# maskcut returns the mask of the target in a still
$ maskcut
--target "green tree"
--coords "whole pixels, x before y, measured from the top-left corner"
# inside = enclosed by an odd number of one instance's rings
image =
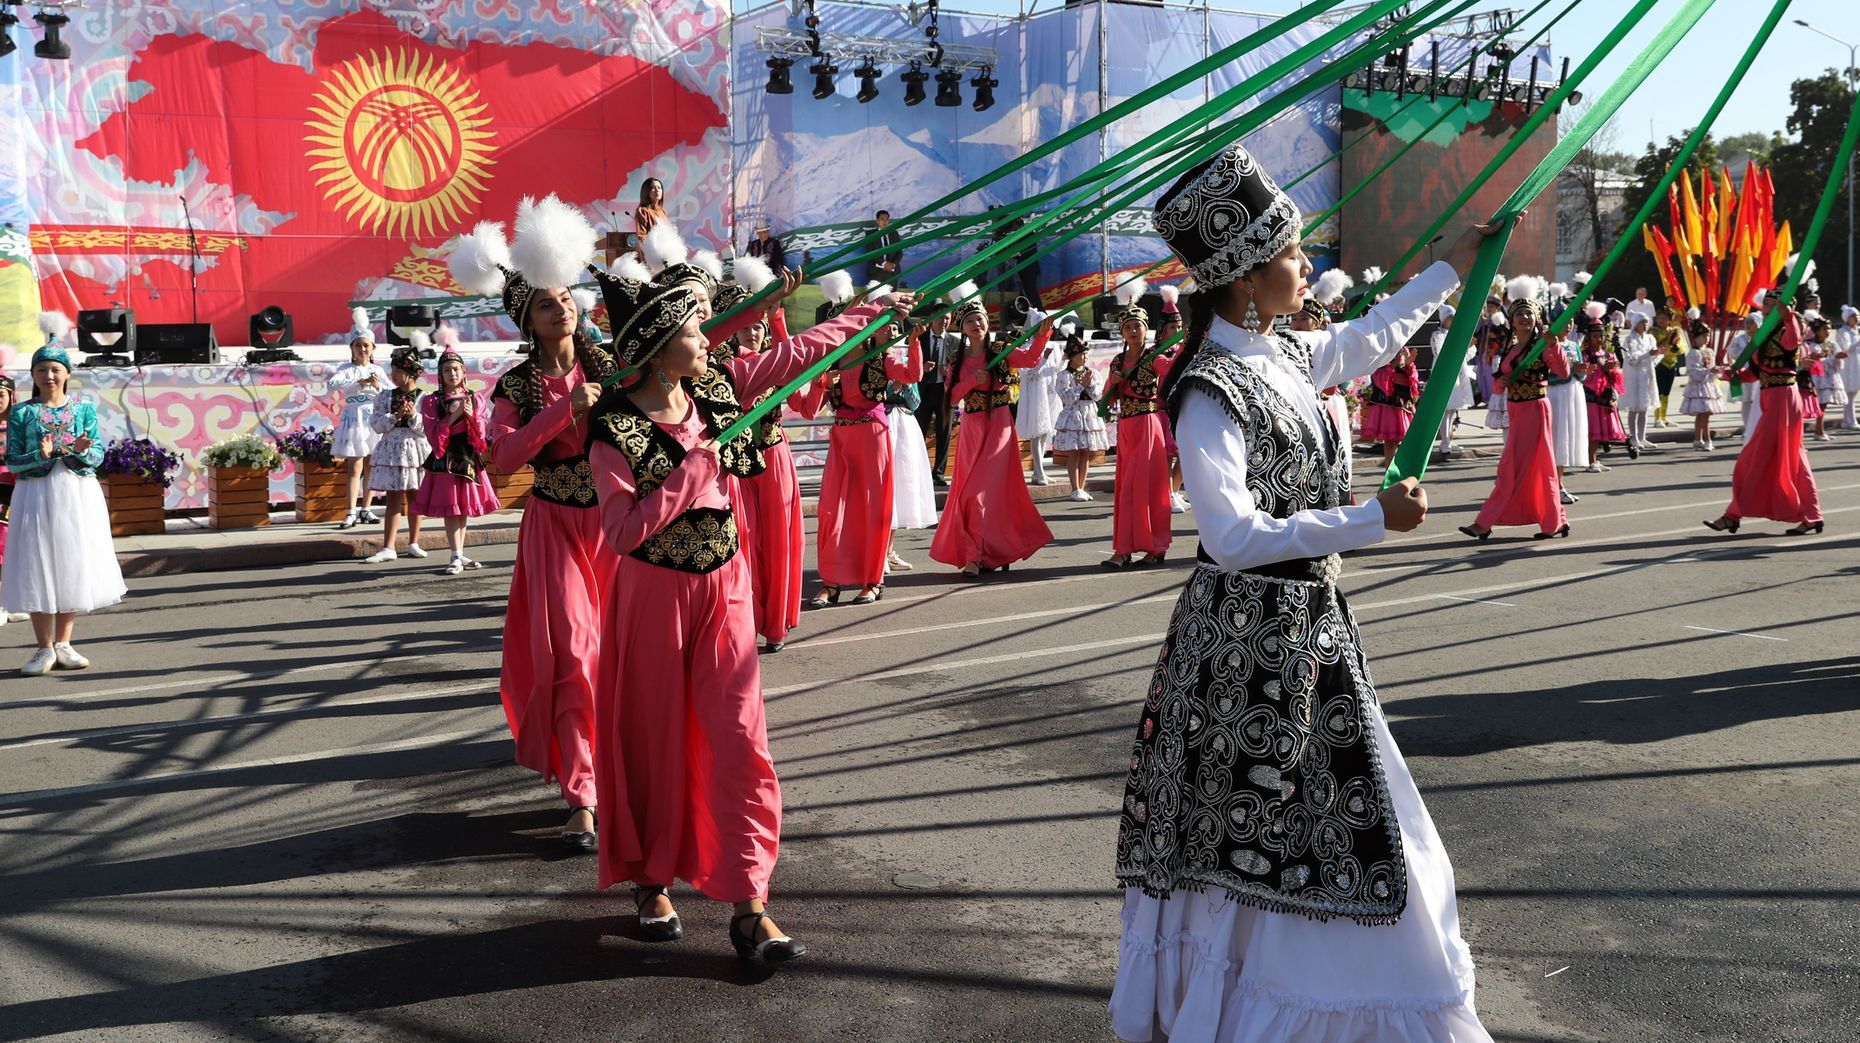
[[[1845,82],[1844,72],[1829,70],[1815,78],[1794,81],[1790,91],[1792,110],[1786,127],[1798,140],[1784,143],[1771,152],[1771,173],[1776,189],[1777,219],[1789,219],[1798,244],[1805,233],[1831,171],[1839,169],[1839,147],[1854,99],[1853,88]],[[1815,257],[1825,310],[1836,310],[1846,295],[1848,242],[1846,182],[1843,178],[1834,210]]]
[[[1775,150],[1789,143],[1789,139],[1777,130],[1766,134],[1758,132],[1748,132],[1725,137],[1719,143],[1719,149],[1722,156],[1730,160],[1741,154],[1748,154],[1759,165],[1768,165]]]
[[[1649,197],[1680,151],[1691,132],[1689,128],[1684,135],[1670,138],[1657,148],[1650,144],[1633,165],[1632,173],[1636,181],[1626,192],[1623,224],[1612,230],[1613,239],[1618,239],[1624,230],[1625,222],[1630,221]],[[1609,275],[1602,291],[1604,295],[1631,301],[1636,287],[1647,287],[1651,299],[1663,301],[1665,297],[1655,261],[1650,253],[1636,245],[1628,250]],[[1720,165],[1719,146],[1708,132],[1695,151],[1688,166],[1696,187],[1702,173],[1709,170],[1715,175]],[[1663,200],[1650,222],[1670,233],[1667,211]],[[1633,237],[1638,241],[1641,234],[1636,230]]]

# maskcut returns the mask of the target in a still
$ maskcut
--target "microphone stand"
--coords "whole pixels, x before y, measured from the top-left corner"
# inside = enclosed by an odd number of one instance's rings
[[[192,322],[198,325],[198,273],[200,265],[200,256],[196,234],[191,221],[191,216],[186,198],[182,195],[178,197],[182,205],[186,227],[190,256],[190,293],[192,301]]]

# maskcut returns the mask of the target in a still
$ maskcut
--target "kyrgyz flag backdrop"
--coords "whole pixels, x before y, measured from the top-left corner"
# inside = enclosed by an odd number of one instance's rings
[[[193,312],[183,200],[199,235],[199,319],[213,322],[222,344],[245,344],[247,315],[273,303],[292,313],[300,341],[338,339],[347,328],[349,300],[439,297],[460,292],[444,268],[444,245],[480,219],[509,221],[521,196],[557,192],[603,229],[630,230],[640,184],[651,175],[664,180],[673,217],[694,244],[728,243],[729,179],[727,7],[717,0],[658,0],[624,5],[584,0],[437,0],[391,5],[325,0],[145,0],[72,10],[70,63],[35,60],[23,45],[0,82],[0,159],[17,160],[18,176],[0,179],[0,211],[25,217],[42,306],[71,312],[118,303],[135,308],[140,322],[189,322]]]

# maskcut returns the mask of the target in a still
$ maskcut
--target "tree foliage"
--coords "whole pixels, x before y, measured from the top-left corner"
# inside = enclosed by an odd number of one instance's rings
[[[1778,217],[1789,219],[1799,241],[1806,231],[1830,173],[1839,166],[1839,148],[1854,99],[1853,89],[1845,80],[1845,73],[1830,69],[1818,77],[1794,81],[1790,93],[1792,111],[1785,125],[1796,138],[1779,146],[1771,152],[1771,172],[1776,188]],[[1848,242],[1846,179],[1842,180],[1834,210],[1815,258],[1825,308],[1836,308],[1846,294]]]

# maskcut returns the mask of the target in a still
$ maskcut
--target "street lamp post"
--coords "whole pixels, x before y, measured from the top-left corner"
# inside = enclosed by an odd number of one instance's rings
[[[1847,286],[1845,304],[1860,307],[1860,302],[1855,295],[1855,228],[1854,157],[1847,157],[1846,192],[1848,200]],[[1847,75],[1850,87],[1860,91],[1860,61],[1856,58],[1860,51],[1860,44],[1855,44],[1816,27],[1801,19],[1794,19],[1796,24],[1848,48],[1850,54]]]

